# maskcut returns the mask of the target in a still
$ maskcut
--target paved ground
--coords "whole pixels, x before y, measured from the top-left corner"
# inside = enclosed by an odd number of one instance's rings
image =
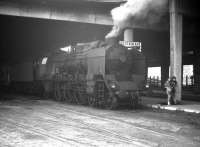
[[[168,110],[173,111],[180,111],[184,112],[200,114],[200,102],[192,101],[190,101],[182,100],[180,104],[174,105],[172,105],[168,106],[167,103],[167,99],[165,98],[160,98],[156,97],[158,98],[148,97],[142,97],[142,101],[143,105],[144,105],[151,108],[160,109]]]
[[[0,101],[0,147],[53,147],[84,146],[120,146],[124,147],[128,146],[135,147],[152,147],[157,146],[162,147],[200,147],[200,116],[196,115],[180,113],[170,113],[159,111],[154,111],[150,109],[136,110],[116,110],[114,111],[97,109],[84,106],[71,105],[48,100],[44,100],[28,99],[24,96],[16,96],[16,99]]]

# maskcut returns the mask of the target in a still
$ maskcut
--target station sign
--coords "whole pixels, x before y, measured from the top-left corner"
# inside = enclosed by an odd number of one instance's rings
[[[120,44],[128,48],[129,50],[134,49],[138,50],[140,53],[142,48],[142,43],[140,42],[124,41],[119,41],[119,45]]]

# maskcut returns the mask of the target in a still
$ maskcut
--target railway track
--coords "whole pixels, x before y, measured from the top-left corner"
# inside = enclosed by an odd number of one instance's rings
[[[68,127],[81,129],[79,130],[81,131],[86,130],[84,131],[89,131],[93,134],[96,134],[101,136],[104,138],[109,138],[114,141],[119,142],[119,141],[123,144],[131,144],[139,147],[140,146],[144,147],[155,146],[155,144],[153,144],[147,141],[131,137],[132,138],[125,137],[118,134],[105,129],[100,128],[102,129],[96,127],[92,125],[89,125],[78,120],[74,119],[68,120],[62,119],[58,117],[50,112],[47,112],[43,113],[38,113],[39,115],[43,114],[48,115],[49,118],[51,118],[59,120],[59,125],[64,125]],[[9,123],[18,127],[19,127],[32,131],[41,135],[50,134],[53,134],[51,133],[46,130],[41,129],[38,127],[25,124],[14,121],[11,119],[5,117],[7,116],[2,117],[2,115],[0,121],[2,121],[6,123]],[[62,141],[72,141],[83,145],[86,143],[78,141],[80,142],[78,142],[75,140],[70,139],[65,137],[60,137],[61,136],[59,134],[55,133],[54,132],[53,135],[47,135],[47,137],[48,137]],[[74,123],[75,122],[78,124],[74,125],[70,125],[70,123]],[[27,121],[24,119],[25,120],[21,120],[24,118],[20,117],[21,122],[22,121]],[[53,124],[53,122],[49,121],[49,123]],[[90,145],[86,144],[88,146],[92,146]],[[58,137],[54,137],[56,136],[60,136]],[[33,118],[31,119],[36,119],[34,118]],[[45,120],[46,122],[48,121],[46,120]],[[156,145],[157,147],[157,144]]]
[[[61,119],[61,118],[57,116],[59,115],[54,114],[51,112],[49,112],[45,110],[45,112],[44,114],[49,116],[55,119],[58,119],[60,124],[63,121],[68,128],[69,126],[70,128],[69,122],[75,122],[78,124],[75,126],[71,126],[71,127],[76,128],[82,129],[83,130],[84,128],[88,130],[88,129],[93,132],[97,133],[99,135],[104,136],[104,138],[111,138],[113,140],[114,138],[114,140],[122,142],[128,144],[134,144],[138,146],[150,146],[148,141],[143,140],[132,137],[130,138],[124,137],[114,132],[108,131],[110,130],[103,129],[98,128],[93,125],[89,125],[86,123],[84,123],[78,120],[74,119],[69,120],[68,118],[67,122],[65,119]],[[26,109],[27,110],[17,110],[21,112],[18,113],[20,113],[24,111],[31,111]],[[7,119],[8,122],[8,119],[6,118],[4,118],[5,121]],[[42,113],[37,114],[40,116]],[[30,125],[29,128],[31,128]],[[151,145],[152,147],[152,142]],[[55,109],[54,107],[53,109]],[[16,113],[16,110],[15,111]]]
[[[120,119],[115,119],[105,116],[94,114],[90,114],[78,111],[79,110],[74,110],[62,104],[56,103],[55,104],[50,107],[51,108],[47,107],[48,108],[39,105],[37,106],[34,105],[35,109],[39,109],[38,116],[46,115],[50,118],[58,120],[60,124],[64,125],[68,127],[77,128],[81,131],[85,130],[95,133],[99,136],[101,136],[104,138],[109,138],[112,140],[119,141],[126,144],[131,144],[135,146],[144,146],[142,147],[151,146],[159,146],[159,143],[154,142],[128,135],[122,135],[115,131],[104,128],[100,128],[90,124],[84,122],[80,120],[71,118],[67,119],[63,119],[61,113],[59,112],[62,112],[62,114],[74,114],[78,116],[83,116],[88,117],[94,119],[96,119],[107,122],[114,123],[130,125],[131,127],[147,133],[157,137],[160,136],[167,138],[170,142],[174,142],[174,143],[178,142],[182,138],[175,136],[166,134],[155,131],[141,127],[136,126],[132,123],[127,122]],[[8,118],[3,118],[2,122],[3,121],[7,121],[12,124],[16,123],[19,127],[23,127],[32,131],[36,129],[37,133],[45,135],[49,132],[44,133],[44,130],[25,124],[18,124],[16,122],[12,122],[12,120],[8,120]],[[84,143],[79,141],[64,137],[55,138],[53,139],[60,139],[63,141],[67,139],[68,142],[71,142],[84,145]],[[23,111],[33,111],[32,109],[28,109],[29,105],[28,108],[25,101],[24,102],[24,108],[22,105]],[[55,136],[60,136],[57,134],[52,135],[54,136],[48,136],[51,138]],[[77,124],[69,125],[71,124],[75,122]],[[29,103],[28,100],[27,103]]]
[[[20,123],[17,122],[12,120],[13,119],[4,118],[0,118],[0,121],[3,122],[12,127],[14,127],[18,129],[23,129],[23,131],[26,131],[31,132],[31,133],[40,135],[46,138],[47,136],[47,138],[55,140],[71,146],[77,146],[77,147],[81,145],[82,146],[83,146],[87,147],[89,144],[82,142],[80,142],[74,139],[63,137],[58,134],[54,133],[55,134],[51,134],[37,127],[33,127],[29,125]],[[6,134],[7,136],[11,136],[5,131],[0,130],[2,131],[0,131],[3,134],[7,133]]]
[[[53,106],[54,110],[56,109],[60,111],[61,111],[65,110],[64,111],[73,113],[78,115],[82,115],[101,120],[105,121],[109,121],[109,122],[113,123],[117,122],[118,123],[131,125],[131,127],[136,128],[142,131],[147,131],[154,134],[158,136],[164,136],[172,139],[178,141],[179,139],[177,138],[177,134],[176,136],[172,135],[169,135],[165,133],[163,133],[149,129],[143,127],[135,126],[135,124],[130,122],[125,121],[125,120],[114,118],[113,117],[111,118],[107,116],[103,115],[105,116],[94,114],[90,114],[81,112],[76,110],[76,112],[74,109],[66,108],[66,106],[59,106],[59,108],[54,106],[54,108]],[[130,113],[130,114],[132,113],[128,112],[126,113]],[[49,110],[44,110],[47,111]]]

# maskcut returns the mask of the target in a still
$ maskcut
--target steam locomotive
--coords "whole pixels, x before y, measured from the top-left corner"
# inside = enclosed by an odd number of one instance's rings
[[[80,43],[74,46],[68,47],[66,51],[57,50],[48,55],[46,59],[46,63],[40,64],[37,69],[37,74],[38,80],[42,80],[45,95],[53,95],[54,98],[59,101],[65,101],[73,103],[90,105],[91,106],[106,108],[110,109],[114,109],[121,105],[129,105],[135,107],[137,107],[140,101],[139,92],[143,89],[145,80],[145,58],[142,53],[134,49],[129,49],[117,43],[113,43],[102,41],[95,41],[87,43]]]

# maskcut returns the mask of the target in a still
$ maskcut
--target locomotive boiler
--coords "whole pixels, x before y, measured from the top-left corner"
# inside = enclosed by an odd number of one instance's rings
[[[66,52],[59,50],[53,52],[48,56],[47,63],[42,65],[39,69],[40,77],[43,82],[45,93],[49,95],[53,95],[56,100],[61,101],[65,101],[73,103],[82,104],[87,104],[91,106],[106,108],[110,109],[114,109],[121,105],[127,105],[137,107],[140,101],[139,93],[143,89],[145,81],[145,59],[142,53],[134,49],[128,49],[125,47],[116,43],[110,43],[102,41],[93,41],[95,42],[84,43],[80,43],[74,46],[68,47]]]

